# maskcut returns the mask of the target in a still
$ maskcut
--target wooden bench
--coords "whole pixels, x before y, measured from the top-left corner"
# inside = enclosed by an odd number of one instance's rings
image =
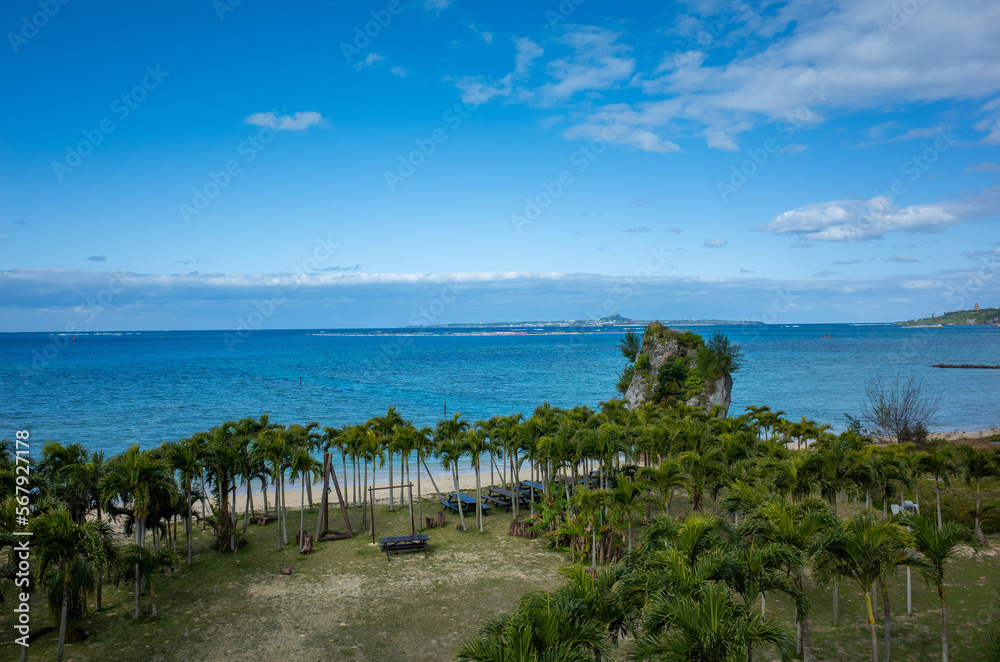
[[[485,501],[489,501],[499,507],[504,507],[508,511],[510,510],[512,505],[510,500],[505,500],[489,495],[485,495],[481,498]],[[490,507],[484,504],[483,507],[485,509]]]
[[[387,553],[387,561],[389,561],[392,552],[398,552],[416,550],[423,550],[426,559],[427,557],[427,548],[429,537],[425,534],[418,534],[414,535],[390,537],[379,537],[381,550]]]

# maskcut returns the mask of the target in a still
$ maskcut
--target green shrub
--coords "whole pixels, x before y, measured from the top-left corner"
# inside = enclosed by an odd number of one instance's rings
[[[713,383],[727,373],[736,372],[739,368],[742,355],[738,344],[733,343],[721,332],[715,331],[708,344],[698,348],[696,353],[697,371],[706,383]]]
[[[635,370],[639,373],[647,377],[651,368],[651,363],[648,354],[642,353],[637,356],[635,363]]]
[[[703,379],[695,374],[690,374],[684,382],[684,386],[683,399],[686,401],[698,396],[704,392],[705,388],[705,383]]]
[[[697,349],[705,345],[703,338],[698,334],[691,331],[687,331],[679,335],[678,344],[682,347],[690,349]]]
[[[662,364],[657,372],[652,398],[653,402],[669,401],[684,393],[684,385],[690,373],[689,369],[682,358],[678,357],[670,361],[666,361]]]
[[[633,365],[628,365],[622,372],[619,377],[616,387],[618,391],[623,395],[626,393],[634,377],[635,369]]]

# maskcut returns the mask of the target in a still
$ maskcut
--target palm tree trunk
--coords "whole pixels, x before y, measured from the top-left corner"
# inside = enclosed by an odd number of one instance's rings
[[[981,494],[980,491],[980,484],[977,479],[976,483],[975,518],[975,534],[979,539],[981,543],[986,544],[986,538],[981,527],[980,508],[981,504],[980,499]]]
[[[424,526],[422,514],[422,495],[420,473],[419,468],[420,456],[418,450],[418,460],[417,483],[418,490],[417,491],[417,504],[419,528],[422,532]],[[407,473],[409,477],[409,459],[407,459]]]
[[[275,498],[276,528],[278,535],[278,548],[279,552],[283,549],[283,545],[281,531],[281,522],[280,518],[281,508],[281,494],[279,486],[280,482],[277,472],[277,466],[275,466],[275,485],[276,491]]]
[[[201,516],[202,530],[205,531],[206,521],[207,506],[206,503],[206,494],[205,479],[204,468],[201,471],[201,495],[200,499],[201,503]]]
[[[476,497],[477,501],[476,506],[478,520],[478,524],[480,533],[484,533],[483,520],[483,516],[481,500],[480,469],[478,458],[475,466],[476,476]]]
[[[801,637],[803,662],[811,662],[812,658],[810,643],[810,639],[808,619],[807,615],[803,615],[801,622]]]
[[[135,583],[134,596],[135,600],[134,609],[134,620],[138,620],[140,616],[140,612],[141,604],[140,600],[141,584],[141,571],[140,566],[137,562],[135,565]],[[143,519],[137,518],[135,522],[135,540],[137,546],[142,547],[142,529]]]
[[[285,485],[285,477],[283,469],[279,476],[279,480],[281,487],[281,525],[284,544],[288,545],[287,522],[287,505]]]
[[[96,605],[96,609],[99,613],[102,609],[102,598],[103,576],[103,565],[97,569]],[[97,520],[102,522],[102,514],[100,505],[97,506]]]
[[[300,493],[300,530],[299,534],[300,548],[305,544],[304,537],[304,494]]]
[[[884,639],[883,643],[884,651],[884,662],[890,662],[891,651],[890,647],[891,639],[891,618],[888,588],[884,579],[880,584],[882,596],[884,619]]]
[[[949,657],[948,650],[947,616],[944,588],[943,584],[939,584],[938,587],[939,596],[941,603],[942,633],[942,662],[948,662]]]
[[[840,623],[839,610],[839,581],[835,580],[833,586],[833,625],[838,628]]]
[[[242,535],[245,536],[247,532],[250,516],[253,506],[251,483],[249,479],[247,479],[247,500],[245,505],[244,518],[244,522],[242,531]]]
[[[67,622],[68,606],[70,571],[69,558],[65,562],[66,567],[64,575],[63,592],[57,650],[57,662],[62,662],[64,658],[65,635]]]
[[[189,566],[193,564],[193,549],[192,526],[192,503],[190,485],[190,481],[187,482],[186,489],[186,500],[187,508],[186,531],[187,553],[187,563]]]
[[[466,531],[466,524],[464,516],[464,507],[461,501],[461,493],[459,489],[459,483],[457,465],[457,459],[455,464],[452,469],[452,473],[454,485],[457,504],[461,522],[462,530]]]
[[[879,662],[877,633],[874,614],[872,604],[871,594],[869,590],[865,590],[864,594],[866,603],[868,621],[871,640],[871,656],[872,662]]]
[[[937,508],[937,524],[939,531],[942,526],[941,501],[940,494],[939,477],[935,475],[936,506]]]
[[[362,499],[362,526],[367,527],[367,521],[368,501],[369,493],[367,489],[368,485],[368,465],[367,458],[363,459],[364,469],[364,481],[362,489],[363,493],[361,497]]]
[[[303,476],[303,490],[306,491],[306,495],[308,500],[308,507],[310,511],[314,508],[312,493],[313,477],[312,472],[306,472]]]
[[[388,453],[389,457],[389,482],[390,512],[394,512],[394,492],[393,485],[394,487],[393,476],[393,454],[391,451]],[[401,499],[402,502],[402,496]]]
[[[155,590],[151,581],[150,591],[151,611],[152,616],[154,619],[157,615],[157,611],[155,599]]]

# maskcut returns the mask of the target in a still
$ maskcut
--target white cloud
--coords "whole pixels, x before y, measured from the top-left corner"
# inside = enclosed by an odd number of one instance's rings
[[[900,284],[903,289],[916,290],[921,290],[941,288],[943,287],[943,283],[939,280],[927,279],[920,279],[916,280],[912,280],[904,281]]]
[[[631,49],[627,45],[618,43],[620,34],[600,27],[585,27],[564,35],[556,41],[572,48],[573,52],[571,56],[550,61],[547,65],[547,72],[553,80],[537,90],[543,104],[549,104],[568,99],[578,93],[592,91],[604,91],[628,79],[634,73],[636,61],[626,55]]]
[[[842,241],[849,242],[880,238],[889,232],[940,232],[949,226],[968,221],[988,219],[1000,212],[1000,187],[995,186],[958,200],[898,207],[887,197],[880,196],[867,200],[845,200],[819,203],[784,212],[768,223],[759,225],[757,230],[779,234],[791,233],[812,241]]]
[[[424,10],[438,12],[451,6],[453,0],[424,0],[423,4]]]
[[[808,149],[808,146],[803,144],[797,144],[793,143],[787,145],[780,150],[779,153],[783,153],[792,154],[799,153]]]
[[[726,246],[728,242],[724,239],[706,239],[703,244],[705,247],[716,248],[721,248]]]
[[[384,60],[384,57],[374,51],[368,53],[365,58],[352,65],[359,71],[363,69],[371,66],[375,63]]]
[[[573,50],[571,55],[561,55],[545,64],[550,81],[514,97],[533,104],[547,106],[577,102],[579,93],[590,93],[587,105],[579,106],[581,124],[596,124],[608,112],[621,115],[628,128],[650,132],[660,137],[651,147],[683,137],[701,136],[711,148],[729,151],[739,150],[739,135],[761,124],[790,121],[802,129],[817,125],[841,113],[997,96],[1000,87],[1000,4],[992,0],[970,0],[959,3],[920,3],[901,29],[886,31],[894,8],[868,0],[833,0],[827,3],[801,2],[769,5],[766,12],[747,5],[726,5],[736,18],[719,34],[709,34],[703,27],[718,19],[718,13],[701,14],[707,3],[687,3],[688,16],[679,16],[672,29],[660,30],[660,44],[642,43],[644,55],[659,47],[663,53],[653,66],[637,72],[631,48],[618,33],[600,27],[570,26],[566,35],[552,40]],[[934,132],[920,127],[897,136],[885,136],[898,125],[888,122],[869,129],[869,144],[916,139]],[[976,128],[987,133],[984,144],[1000,144],[999,105],[982,109],[989,114]],[[627,90],[603,107],[599,100],[621,88]],[[724,57],[713,57],[715,48],[728,48]]]
[[[311,111],[297,112],[292,115],[278,116],[275,112],[253,113],[245,119],[245,124],[269,127],[275,130],[304,130],[310,126],[319,124],[325,120],[320,113]]]
[[[468,27],[476,34],[482,38],[487,44],[492,44],[493,40],[493,33],[489,31],[482,31],[478,30],[474,24],[470,23]]]
[[[395,66],[390,69],[391,73],[395,75],[400,77],[404,77],[408,75],[409,71],[401,66]]]
[[[910,140],[932,138],[938,135],[943,129],[943,127],[932,127],[916,129],[911,129],[904,133],[891,137],[885,137],[880,134],[872,140],[862,142],[858,144],[858,148],[862,148],[886,144],[891,144]],[[887,124],[895,124],[894,122]],[[869,134],[872,134],[870,129]]]
[[[545,50],[531,38],[516,38],[513,40],[515,45],[515,73],[524,75],[528,73],[534,60],[543,55]]]

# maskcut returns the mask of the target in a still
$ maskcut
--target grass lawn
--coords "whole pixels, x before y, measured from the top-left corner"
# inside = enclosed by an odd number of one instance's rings
[[[159,616],[132,621],[133,595],[130,587],[105,587],[105,610],[86,620],[87,640],[67,645],[67,660],[108,662],[114,660],[386,660],[451,660],[459,643],[497,614],[509,611],[520,596],[532,590],[552,590],[564,582],[555,572],[570,560],[567,554],[545,550],[540,542],[507,535],[512,515],[496,511],[485,519],[485,533],[480,535],[469,517],[470,532],[456,531],[457,515],[448,514],[446,527],[430,530],[429,559],[418,553],[394,555],[391,562],[363,534],[349,540],[319,543],[311,556],[300,556],[294,543],[299,513],[288,515],[292,546],[278,553],[276,524],[249,527],[248,542],[237,554],[220,554],[210,549],[211,538],[196,525],[196,553],[193,567],[182,566],[175,576],[157,576],[155,585]],[[955,559],[946,570],[951,660],[984,662],[1000,659],[990,648],[1000,604],[1000,557],[994,549],[1000,541],[991,535],[991,548],[978,556]],[[863,597],[853,584],[840,585],[841,626],[832,627],[831,591],[808,583],[812,644],[816,659],[843,662],[868,659],[870,652]],[[906,615],[905,575],[900,574],[892,587],[893,660],[940,660],[940,613],[937,593],[914,574],[912,615]],[[33,640],[29,660],[54,660],[58,626],[38,592],[32,602]],[[404,509],[391,514],[385,506],[376,508],[376,536],[409,534],[409,513]],[[792,611],[789,603],[772,596],[766,605],[776,619],[792,624]],[[17,659],[20,650],[5,635],[0,660]],[[8,633],[12,624],[10,595],[0,625]],[[297,570],[294,576],[281,576],[277,570],[290,564]],[[306,514],[307,531],[314,530],[316,511]],[[678,497],[675,512],[682,513],[690,504]],[[434,514],[438,509],[428,500],[423,513]],[[859,506],[845,503],[844,516]]]
[[[311,556],[299,555],[294,540],[299,518],[297,512],[288,514],[291,546],[277,552],[277,525],[249,526],[248,541],[237,554],[220,554],[211,549],[210,531],[202,533],[198,525],[193,567],[183,565],[176,575],[155,578],[158,618],[132,619],[134,601],[132,587],[105,587],[103,611],[86,620],[87,641],[67,645],[66,659],[79,661],[228,660],[362,660],[403,659],[421,661],[451,660],[459,643],[498,613],[509,611],[523,594],[534,589],[552,589],[563,582],[556,572],[568,557],[544,549],[537,542],[506,534],[513,516],[500,512],[485,517],[485,534],[474,530],[458,532],[458,515],[447,515],[447,526],[427,531],[431,542],[426,560],[422,553],[393,554],[391,562],[362,534],[348,540],[317,543]],[[29,660],[55,659],[58,621],[51,616],[40,591],[31,601],[32,633],[44,633],[31,643]],[[407,509],[390,514],[387,506],[376,508],[376,536],[405,535],[411,530]],[[5,633],[0,650],[1,660],[17,660],[20,650]],[[0,621],[4,633],[11,632],[10,595]],[[306,514],[307,531],[314,531],[316,511]],[[282,577],[278,569],[291,564],[296,574]],[[426,501],[423,513],[435,514],[438,508]],[[331,510],[331,525],[336,527],[336,512]],[[183,531],[177,549],[183,555]]]

